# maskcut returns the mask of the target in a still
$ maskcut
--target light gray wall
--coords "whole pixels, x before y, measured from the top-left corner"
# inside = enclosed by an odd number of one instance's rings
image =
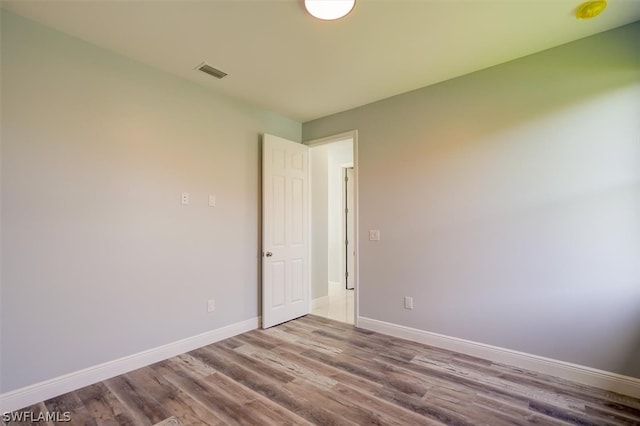
[[[190,83],[2,11],[2,275],[2,354],[1,393],[258,316],[258,302],[260,158],[259,134],[265,132],[300,141],[301,124],[275,114],[226,100]],[[218,303],[215,313],[206,313],[206,300],[214,297]],[[190,192],[191,205],[180,206],[180,192]],[[207,194],[217,195],[217,207],[207,207]]]
[[[640,194],[640,22],[463,77],[304,124],[302,139],[306,141],[357,128],[359,139],[360,300],[361,316],[629,375],[640,377]],[[401,303],[404,295],[414,296],[415,310],[404,310]],[[381,229],[380,242],[366,241],[369,229]]]
[[[311,290],[312,299],[320,298],[328,295],[328,177],[329,145],[321,145],[309,149],[311,181]]]

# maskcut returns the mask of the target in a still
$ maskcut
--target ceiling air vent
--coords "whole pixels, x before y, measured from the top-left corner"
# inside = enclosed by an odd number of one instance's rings
[[[228,75],[224,72],[209,65],[205,63],[203,63],[196,68],[201,71],[219,79],[221,79]]]

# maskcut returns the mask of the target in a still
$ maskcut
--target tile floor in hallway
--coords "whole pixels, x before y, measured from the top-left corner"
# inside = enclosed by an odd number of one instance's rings
[[[354,324],[354,290],[349,290],[345,289],[344,283],[330,282],[328,286],[328,296],[314,300],[314,306],[311,313],[320,316],[349,324]]]

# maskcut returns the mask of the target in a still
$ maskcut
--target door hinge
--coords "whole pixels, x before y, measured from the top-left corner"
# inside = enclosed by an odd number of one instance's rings
[[[347,208],[345,208],[345,213],[348,214],[349,213],[349,209]]]
[[[349,179],[348,176],[345,176],[345,182],[348,182]]]
[[[348,280],[349,276],[349,272],[346,272],[345,275],[345,276]]]

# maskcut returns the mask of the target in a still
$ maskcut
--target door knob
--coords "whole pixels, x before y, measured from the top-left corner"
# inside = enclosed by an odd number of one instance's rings
[[[273,255],[273,253],[268,251],[267,251],[265,255],[267,256],[265,257],[272,257]]]

